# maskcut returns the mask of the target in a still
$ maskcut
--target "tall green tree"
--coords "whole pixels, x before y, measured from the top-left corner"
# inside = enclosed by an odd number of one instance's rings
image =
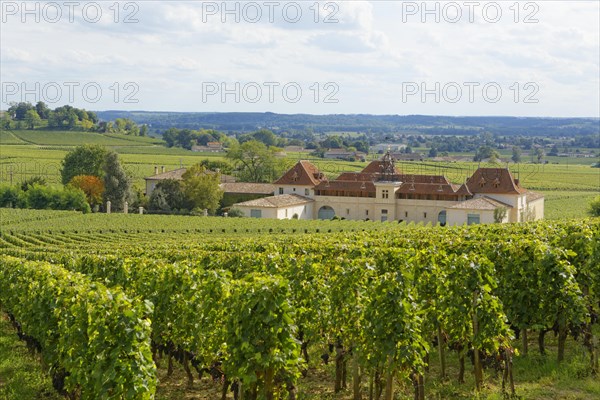
[[[41,119],[35,109],[31,109],[26,112],[25,117],[25,121],[29,129],[33,129],[41,124]]]
[[[39,101],[35,106],[35,109],[41,119],[48,119],[48,118],[50,111],[51,111],[43,101]]]
[[[511,158],[514,163],[519,163],[521,160],[521,153],[522,155],[521,149],[517,146],[513,146],[512,149],[512,156]]]
[[[207,209],[211,215],[215,213],[223,196],[223,192],[220,186],[220,173],[209,173],[201,164],[196,164],[187,170],[182,176],[183,180],[182,183],[183,191],[192,209]]]
[[[61,178],[62,183],[66,185],[70,182],[73,177],[80,175],[91,175],[101,178],[104,174],[103,168],[105,160],[108,151],[103,147],[98,145],[84,145],[77,147],[68,153],[62,161]]]
[[[130,179],[121,165],[117,153],[111,151],[106,156],[104,166],[104,183],[105,187],[104,196],[104,202],[111,201],[111,208],[115,210],[122,210],[125,201],[130,201],[132,196]]]
[[[279,175],[281,171],[280,163],[275,157],[272,151],[259,141],[251,140],[238,145],[234,145],[227,154],[227,158],[231,160],[239,172],[238,176],[242,181],[255,182],[269,182]]]

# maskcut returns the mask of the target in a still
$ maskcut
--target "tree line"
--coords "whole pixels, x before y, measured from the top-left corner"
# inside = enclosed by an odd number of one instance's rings
[[[41,128],[92,131],[103,133],[114,133],[131,135],[136,136],[148,136],[149,127],[145,124],[139,125],[132,120],[125,118],[117,118],[113,121],[101,121],[95,112],[66,105],[60,106],[52,110],[44,102],[40,101],[34,105],[28,102],[11,103],[10,106],[0,119],[0,128],[5,130],[10,129],[32,129]]]

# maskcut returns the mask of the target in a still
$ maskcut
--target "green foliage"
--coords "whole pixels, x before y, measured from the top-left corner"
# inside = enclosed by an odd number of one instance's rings
[[[24,119],[29,129],[33,129],[41,124],[41,119],[35,109],[31,109],[26,112],[25,117]]]
[[[27,186],[27,190],[25,191],[19,187],[14,187],[6,186],[0,187],[0,207],[30,208],[37,209],[72,210],[81,211],[85,213],[90,212],[90,207],[86,200],[85,194],[81,190],[68,187],[62,189],[58,189],[35,184],[31,186]]]
[[[283,167],[281,162],[275,158],[273,152],[262,143],[255,140],[251,140],[238,145],[231,147],[226,157],[233,162],[238,172],[238,176],[241,181],[254,182],[271,182],[281,174]]]
[[[153,398],[156,386],[155,368],[150,351],[150,322],[146,317],[152,313],[152,303],[133,301],[127,297],[118,289],[110,289],[79,274],[72,273],[52,264],[39,262],[28,262],[5,256],[0,256],[0,301],[22,326],[23,332],[37,340],[43,352],[44,361],[56,371],[64,370],[67,374],[65,381],[65,390],[71,393],[80,392],[80,399],[113,399],[130,398],[149,399]]]
[[[123,209],[125,201],[131,200],[131,186],[130,179],[121,165],[119,161],[117,153],[111,151],[106,156],[105,162],[103,166],[104,172],[104,183],[105,189],[103,195],[104,202],[110,201],[113,210],[119,210]]]
[[[271,399],[276,386],[275,376],[279,377],[280,385],[295,381],[300,358],[300,347],[295,338],[296,328],[294,324],[292,307],[289,301],[289,290],[287,282],[281,278],[254,274],[250,274],[242,280],[235,282],[229,299],[230,309],[226,316],[225,329],[225,340],[227,344],[228,354],[225,365],[226,370],[230,371],[232,377],[240,379],[245,390],[256,388],[267,399]]]
[[[174,210],[189,210],[190,206],[190,201],[186,198],[181,181],[169,179],[165,179],[157,183],[150,197],[148,206],[150,210],[168,212]]]
[[[596,216],[596,217],[600,216],[600,196],[597,196],[591,201],[590,206],[589,212],[592,216]]]
[[[107,150],[101,146],[95,145],[83,145],[76,148],[67,153],[62,162],[61,175],[62,183],[66,185],[70,182],[73,177],[80,175],[90,175],[98,177],[102,177],[105,160],[107,156]]]
[[[183,175],[182,186],[186,199],[189,203],[191,208],[201,210],[208,209],[211,214],[215,213],[223,196],[223,192],[220,187],[220,173],[209,173],[201,164],[196,164],[188,169]]]
[[[30,178],[29,178],[22,182],[20,187],[22,191],[26,191],[31,187],[35,185],[44,186],[46,186],[46,181],[43,177],[39,176],[34,176]]]
[[[233,208],[228,211],[228,216],[231,217],[244,217],[245,215],[242,210],[241,210],[238,208]]]
[[[512,154],[511,159],[514,163],[518,163],[521,162],[521,157],[522,153],[521,149],[517,146],[513,146],[512,149]]]

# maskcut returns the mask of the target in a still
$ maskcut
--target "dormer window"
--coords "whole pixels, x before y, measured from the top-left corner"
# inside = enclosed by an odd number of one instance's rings
[[[479,182],[479,186],[481,187],[485,187],[483,186],[487,183],[486,182],[485,178],[482,177]]]
[[[496,189],[497,188],[500,186],[500,182],[499,178],[495,178],[494,183],[493,181],[493,185]]]
[[[297,171],[294,171],[293,176],[292,174],[292,179],[294,182],[298,180],[299,175],[298,175]]]

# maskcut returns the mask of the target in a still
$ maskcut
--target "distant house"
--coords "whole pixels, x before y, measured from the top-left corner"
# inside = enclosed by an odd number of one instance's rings
[[[324,158],[331,159],[353,160],[360,161],[366,161],[366,154],[362,152],[354,151],[350,151],[343,149],[331,149],[324,153]]]
[[[209,142],[205,145],[207,146],[202,146],[198,145],[192,146],[192,151],[197,152],[210,152],[217,153],[224,152],[225,150],[220,142]]]
[[[428,175],[406,174],[396,168],[393,157],[388,153],[380,160],[372,162],[359,172],[344,172],[333,180],[329,180],[310,162],[301,160],[274,183],[276,195],[235,204],[246,216],[268,218],[330,219],[334,217],[356,220],[400,221],[455,225],[500,222],[514,222],[543,219],[544,214],[544,198],[542,194],[530,191],[520,186],[519,180],[514,178],[507,168],[479,168],[462,185],[451,183],[446,177],[439,175]]]
[[[291,146],[286,146],[285,145],[284,150],[286,153],[295,152],[304,152],[306,151],[304,147],[302,146],[297,146],[289,145]]]
[[[182,176],[187,170],[187,168],[181,168],[170,171],[166,171],[164,166],[161,167],[161,173],[158,172],[158,167],[155,166],[155,174],[151,176],[145,178],[146,195],[150,196],[156,186],[156,184],[162,180],[172,179],[173,180],[183,180]],[[235,177],[229,175],[221,174],[221,183],[235,182]],[[214,174],[216,172],[207,170],[206,173],[210,174]]]

